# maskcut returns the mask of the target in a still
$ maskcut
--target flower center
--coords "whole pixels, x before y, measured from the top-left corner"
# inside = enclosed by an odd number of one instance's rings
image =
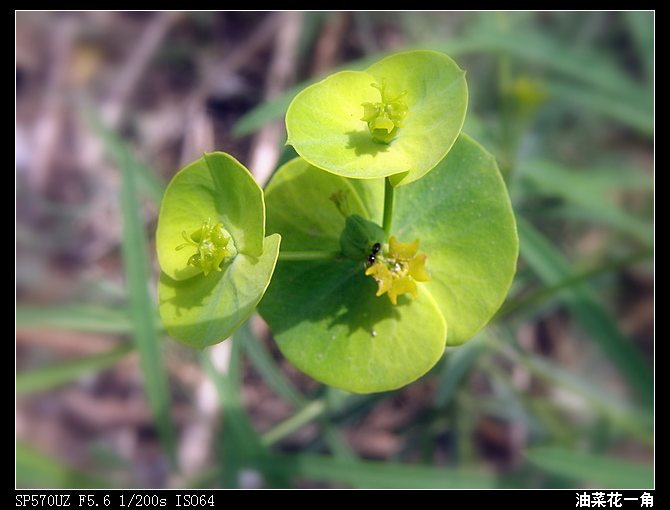
[[[408,112],[408,108],[403,99],[406,95],[408,91],[404,91],[395,97],[389,97],[386,86],[386,80],[383,78],[381,86],[375,83],[370,85],[380,91],[381,101],[373,103],[369,102],[361,103],[364,109],[364,113],[361,120],[367,122],[369,130],[374,140],[381,143],[390,143],[394,138],[397,132],[398,128],[402,127],[405,118]]]
[[[430,277],[425,268],[426,254],[418,254],[419,240],[409,243],[399,243],[393,235],[389,241],[388,248],[382,251],[376,244],[368,259],[369,265],[364,274],[374,277],[378,285],[377,297],[386,292],[392,304],[397,305],[397,296],[408,293],[416,298],[418,294],[416,282],[430,281]]]
[[[220,266],[225,259],[230,258],[235,255],[235,248],[230,235],[221,223],[212,224],[211,219],[207,219],[201,226],[189,235],[183,230],[182,236],[186,242],[176,247],[176,251],[190,246],[196,248],[196,253],[191,256],[188,261],[188,265],[201,269],[206,277],[212,270],[221,271]]]

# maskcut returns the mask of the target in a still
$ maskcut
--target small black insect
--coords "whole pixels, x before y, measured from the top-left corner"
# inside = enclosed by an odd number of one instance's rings
[[[376,259],[375,255],[372,255],[372,254],[368,256],[368,261],[370,264],[374,264]]]
[[[380,250],[381,248],[381,244],[377,242],[372,247],[372,255],[376,255]]]

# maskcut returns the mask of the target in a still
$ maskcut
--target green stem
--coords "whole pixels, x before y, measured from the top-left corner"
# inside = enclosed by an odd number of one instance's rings
[[[390,236],[392,223],[393,208],[394,198],[394,188],[391,183],[388,177],[385,180],[384,210],[383,215],[383,228],[386,234],[387,240]]]
[[[337,258],[340,256],[340,252],[326,251],[280,251],[279,256],[279,260],[284,261],[304,261],[325,260],[329,260]]]
[[[298,430],[325,412],[327,407],[324,399],[320,399],[311,402],[294,415],[277,425],[261,436],[261,441],[263,445],[270,446],[274,444]]]

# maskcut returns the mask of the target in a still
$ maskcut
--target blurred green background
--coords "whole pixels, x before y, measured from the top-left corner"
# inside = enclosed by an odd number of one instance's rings
[[[654,279],[653,266],[653,12],[430,13],[343,12],[54,13],[18,12],[16,18],[16,437],[16,483],[22,487],[560,487],[649,488],[653,486]],[[361,68],[384,54],[411,46],[448,52],[467,73],[471,100],[465,129],[497,156],[517,213],[521,250],[517,276],[507,301],[490,325],[465,346],[449,350],[429,375],[399,391],[360,396],[325,387],[302,375],[281,358],[266,326],[256,316],[229,341],[199,353],[166,338],[155,311],[156,266],[153,244],[157,208],[166,182],[179,168],[207,150],[226,150],[248,166],[262,184],[290,153],[284,150],[283,112],[294,93],[310,81],[338,67]]]

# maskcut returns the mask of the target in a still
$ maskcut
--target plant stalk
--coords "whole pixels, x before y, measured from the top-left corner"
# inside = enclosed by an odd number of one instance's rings
[[[392,223],[393,210],[394,198],[394,188],[391,183],[388,177],[385,180],[384,208],[383,217],[383,229],[385,232],[387,240],[390,236]]]
[[[279,261],[303,261],[326,260],[336,259],[340,254],[339,252],[329,251],[280,251],[279,256]]]

